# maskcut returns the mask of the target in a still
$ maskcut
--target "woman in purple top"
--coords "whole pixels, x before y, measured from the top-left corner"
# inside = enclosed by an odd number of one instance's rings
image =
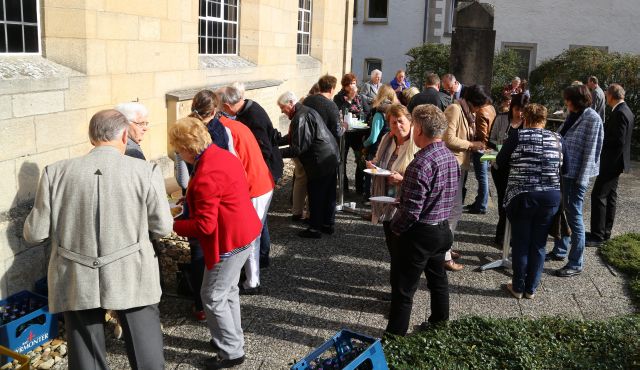
[[[397,71],[394,78],[390,82],[391,87],[397,92],[395,93],[400,93],[411,86],[409,81],[406,77],[405,71],[401,69]]]

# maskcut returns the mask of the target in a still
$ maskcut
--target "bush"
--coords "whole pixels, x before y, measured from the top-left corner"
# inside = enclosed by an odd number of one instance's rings
[[[636,55],[615,53],[608,53],[599,49],[590,47],[584,47],[565,51],[557,56],[540,64],[530,75],[530,89],[533,101],[545,105],[552,112],[563,107],[563,102],[561,94],[562,90],[574,80],[585,82],[590,74],[598,77],[600,85],[604,88],[611,83],[620,83],[626,90],[626,101],[632,111],[637,116],[640,110],[640,56]],[[632,141],[632,156],[636,159],[640,158],[640,125],[636,124]],[[607,108],[607,116],[610,112],[610,108]]]
[[[546,318],[535,320],[518,318],[506,319],[490,319],[475,317],[464,318],[430,330],[405,337],[395,337],[386,341],[384,348],[387,360],[392,369],[581,369],[621,369],[638,368],[640,364],[639,347],[640,349],[640,316],[629,316],[605,321],[588,321],[553,318]]]
[[[632,299],[640,309],[640,234],[630,233],[612,239],[606,242],[605,245],[601,248],[600,253],[607,262],[628,275],[629,279],[629,286]]]

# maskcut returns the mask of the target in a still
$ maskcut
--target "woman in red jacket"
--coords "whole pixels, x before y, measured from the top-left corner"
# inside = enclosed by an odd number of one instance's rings
[[[207,369],[218,369],[234,366],[244,361],[244,340],[241,326],[238,283],[241,270],[251,252],[251,242],[260,235],[262,225],[250,200],[248,184],[243,166],[235,156],[227,151],[211,144],[211,137],[202,123],[194,118],[184,118],[176,122],[169,131],[169,141],[181,158],[195,166],[186,194],[186,199],[190,212],[189,218],[174,222],[174,230],[178,235],[198,238],[204,254],[206,268],[200,293],[212,338],[212,344],[218,356],[208,360]]]

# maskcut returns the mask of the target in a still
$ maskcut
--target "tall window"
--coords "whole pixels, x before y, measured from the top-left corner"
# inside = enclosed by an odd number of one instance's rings
[[[40,53],[40,48],[38,22],[38,17],[39,13],[38,6],[38,0],[0,0],[0,53]]]
[[[312,0],[299,0],[298,17],[297,42],[297,55],[308,55],[310,50],[311,24],[311,18]]]
[[[375,22],[376,21],[387,21],[388,15],[388,0],[368,0],[366,4],[367,4],[366,9],[366,20]]]
[[[199,54],[208,55],[237,55],[238,47],[238,29],[239,7],[239,0],[200,0],[199,17]]]
[[[530,71],[535,67],[536,61],[537,44],[530,43],[502,42],[502,48],[507,49],[514,50],[517,54],[520,60],[520,64],[518,72],[520,77],[528,78]]]

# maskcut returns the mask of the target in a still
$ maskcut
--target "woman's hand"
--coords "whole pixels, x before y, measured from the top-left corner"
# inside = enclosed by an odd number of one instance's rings
[[[389,176],[387,180],[389,184],[394,185],[400,184],[402,182],[403,178],[403,176],[397,172],[395,171],[394,170],[390,176]]]
[[[176,203],[176,205],[180,205],[184,203],[186,199],[183,195]]]
[[[370,161],[365,161],[366,168],[370,169],[374,169],[375,167],[374,163]]]

